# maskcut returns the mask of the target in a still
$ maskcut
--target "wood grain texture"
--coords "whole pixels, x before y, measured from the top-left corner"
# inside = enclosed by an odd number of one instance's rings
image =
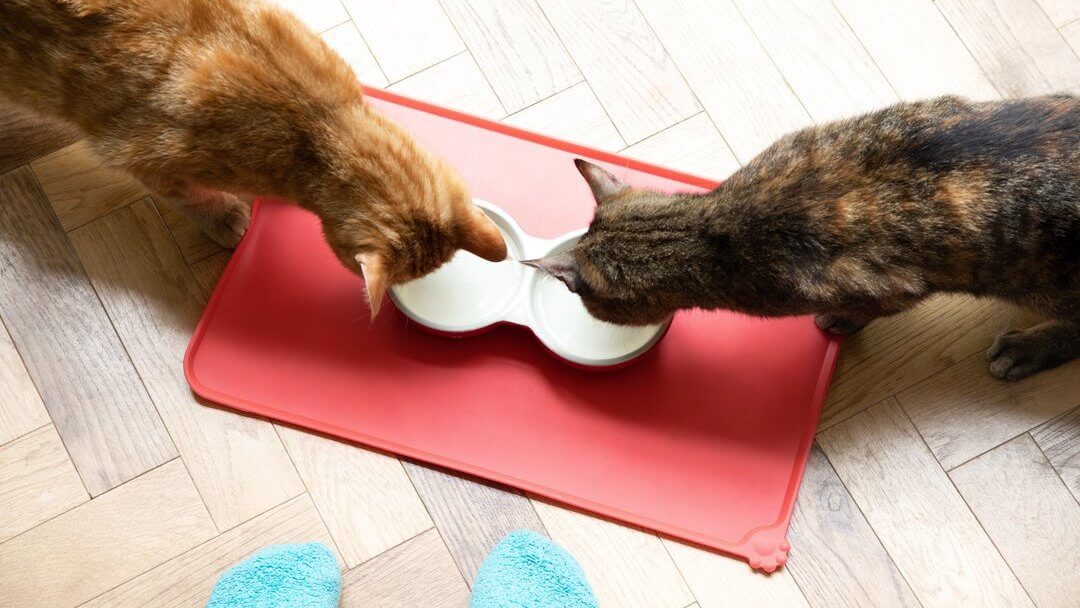
[[[907,0],[903,2],[867,2],[863,0],[835,0],[835,4],[877,65],[901,98],[909,101],[947,94],[957,94],[977,99],[996,99],[999,94],[978,64],[931,0]]]
[[[615,608],[682,608],[695,600],[663,544],[655,535],[596,518],[533,498],[532,502],[551,539],[563,546],[580,564],[587,575],[601,606]]]
[[[340,0],[269,0],[273,3],[292,12],[309,27],[317,32],[323,32],[349,20],[349,16]]]
[[[76,606],[213,537],[217,532],[182,462],[178,458],[130,482],[0,545],[0,607],[46,606],[56,608]]]
[[[469,597],[468,588],[436,530],[431,530],[346,573],[343,578],[341,608],[398,608],[408,606],[422,606],[426,608],[462,608],[467,605]]]
[[[1077,500],[1080,501],[1080,406],[1053,419],[1033,430],[1031,434],[1050,463]]]
[[[707,114],[700,113],[623,150],[621,154],[663,166],[671,167],[681,171],[720,180],[725,178],[739,168],[739,163]]]
[[[819,0],[775,0],[768,2],[749,0],[736,0],[736,4],[765,49],[813,119],[819,123],[859,114],[894,103],[898,97],[833,4]]]
[[[271,423],[201,404],[192,393],[183,375],[183,356],[202,309],[202,299],[192,276],[148,198],[71,232],[71,238],[106,309],[219,529],[228,529],[305,491]]]
[[[209,300],[232,255],[232,251],[223,251],[190,266],[204,304]]]
[[[147,196],[147,191],[142,185],[125,172],[104,166],[85,141],[80,141],[31,163],[31,167],[65,231],[70,231],[110,212]]]
[[[949,470],[1019,434],[1029,430],[1080,404],[1080,361],[1041,373],[1019,382],[1004,382],[991,377],[986,370],[987,363],[984,355],[979,353],[913,387],[898,394],[897,398],[942,466]]]
[[[672,541],[664,540],[672,558],[689,585],[701,608],[725,608],[731,606],[750,608],[808,608],[807,600],[787,569],[783,568],[769,575],[752,571],[746,562]]]
[[[1060,32],[1063,37],[1079,57],[1080,55],[1080,19],[1065,26],[1061,27]]]
[[[817,608],[918,607],[919,603],[819,446],[815,444],[811,450],[788,533],[792,548],[789,560],[785,567],[798,584],[811,605]]]
[[[888,400],[820,433],[819,442],[830,461],[923,606],[1032,606],[1031,601],[895,400]]]
[[[357,446],[283,426],[278,426],[278,432],[310,494],[338,547],[346,565],[352,568],[433,527],[433,523],[398,459],[367,450]]]
[[[625,147],[625,143],[606,112],[587,83],[580,83],[513,114],[504,119],[504,122],[521,128],[608,151],[618,151]]]
[[[49,423],[50,419],[42,401],[1,319],[0,322],[0,446],[28,433]]]
[[[1030,436],[1024,434],[949,472],[950,477],[986,531],[1039,608],[1070,608],[1077,606],[1080,578],[1080,506],[1065,487]]]
[[[514,112],[548,97],[582,80],[581,74],[534,0],[445,0],[441,3],[507,111]]]
[[[629,0],[612,0],[605,2],[583,3],[566,0],[539,0],[539,5],[559,35],[627,143],[635,143],[698,112],[701,108],[687,84],[635,4]]]
[[[327,30],[322,34],[322,38],[349,63],[361,83],[372,86],[385,87],[388,83],[387,78],[378,64],[366,43],[362,38],[354,23],[350,21]]]
[[[390,82],[395,82],[466,50],[465,46],[437,0],[397,0],[391,7],[381,0],[343,0],[343,4]]]
[[[1038,0],[1039,4],[1052,21],[1056,27],[1063,27],[1080,19],[1080,4],[1073,0]]]
[[[6,101],[0,99],[0,134],[3,134],[3,145],[0,145],[0,175],[8,171],[75,142],[81,138],[82,134],[72,126],[41,117],[23,108],[18,108]]]
[[[1058,33],[1054,25],[1039,8],[1035,0],[938,0],[937,5],[998,90],[1005,96],[1012,97],[1038,95],[1066,91],[1080,93],[1080,59]]]
[[[500,119],[506,115],[505,110],[469,53],[462,53],[388,87],[392,91],[490,119]]]
[[[5,261],[0,276],[0,313],[88,491],[95,496],[176,456],[176,450],[68,240],[28,167],[0,176],[0,260]]]
[[[146,572],[84,604],[81,608],[181,608],[204,606],[214,585],[224,570],[272,544],[321,542],[333,551],[334,544],[309,497],[302,495],[240,525]]]
[[[781,135],[812,123],[808,114],[731,0],[646,0],[639,3],[643,12],[724,138],[741,162],[747,162]]]
[[[509,532],[520,529],[531,529],[546,536],[546,530],[527,498],[515,492],[501,489],[413,463],[405,463],[405,468],[466,581],[471,585],[481,564],[491,550]]]
[[[54,427],[46,425],[0,448],[0,513],[4,514],[0,519],[0,543],[89,500],[88,496]]]
[[[875,321],[844,343],[840,359],[819,424],[820,429],[827,428],[978,353],[989,348],[997,334],[1005,330],[1026,327],[1037,322],[1039,318],[1029,311],[997,301],[950,296],[938,296],[907,312]]]
[[[192,221],[171,205],[160,203],[155,200],[154,205],[168,229],[177,247],[182,254],[187,264],[193,264],[223,250],[220,246],[215,243]]]

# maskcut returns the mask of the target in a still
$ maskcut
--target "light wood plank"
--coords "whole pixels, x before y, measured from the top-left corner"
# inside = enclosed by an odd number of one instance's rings
[[[582,80],[581,74],[534,0],[443,0],[443,5],[456,28],[505,107],[510,112],[514,112],[552,95]]]
[[[707,114],[700,113],[623,150],[622,154],[635,158],[689,173],[722,180],[738,169],[739,163]]]
[[[0,319],[0,405],[0,446],[49,423],[50,419],[42,401],[5,326]]]
[[[787,569],[781,569],[769,575],[753,572],[746,562],[665,539],[664,542],[676,564],[689,585],[701,608],[725,608],[733,605],[742,608],[808,608],[806,599]]]
[[[1080,92],[1080,59],[1058,33],[1054,25],[1040,9],[1035,0],[939,0],[936,4],[955,29],[963,42],[984,69],[989,78],[1003,95],[1012,97],[1036,95],[1067,91]]]
[[[819,434],[820,445],[923,606],[1032,606],[1028,597],[895,400],[888,400]]]
[[[1076,498],[1080,502],[1080,407],[1077,407],[1033,430],[1031,434],[1057,473]]]
[[[323,32],[349,20],[349,16],[340,0],[269,0],[273,3],[293,13],[310,28],[317,32]]]
[[[213,537],[217,532],[181,460],[176,459],[136,479],[0,545],[0,607],[46,606],[57,608],[76,606]]]
[[[347,566],[351,568],[429,529],[434,525],[398,459],[334,440],[283,426],[278,426],[278,432],[338,547]]]
[[[499,119],[505,116],[506,112],[473,59],[468,53],[462,53],[390,86],[389,90],[483,117],[494,119]]]
[[[208,301],[226,267],[226,266],[232,255],[232,251],[223,251],[192,265],[191,270],[199,289],[200,294],[204,303]]]
[[[83,135],[72,126],[40,117],[26,109],[17,107],[4,100],[0,100],[0,133],[3,137],[4,145],[0,147],[0,174],[8,171],[77,141]]]
[[[0,543],[89,500],[88,496],[54,427],[48,425],[34,431],[27,435],[0,448],[0,513],[4,514],[0,519]]]
[[[468,588],[436,530],[431,530],[346,573],[342,582],[341,608],[399,608],[405,606],[422,606],[426,608],[462,608],[467,605],[469,597]]]
[[[1080,56],[1080,20],[1078,20],[1061,28],[1060,30],[1061,34],[1077,55]]]
[[[887,79],[903,100],[914,100],[948,94],[958,94],[978,99],[993,99],[1000,95],[931,0],[907,0],[903,2],[867,2],[863,0],[835,0],[835,4]]]
[[[298,543],[321,542],[334,551],[334,544],[309,497],[303,495],[289,501],[218,536],[105,593],[84,604],[82,608],[183,608],[205,605],[213,587],[223,571],[269,545]]]
[[[201,298],[192,276],[148,198],[72,232],[71,237],[93,283],[218,527],[224,531],[305,491],[271,423],[198,403],[183,376],[183,356],[202,309]]]
[[[808,125],[812,120],[742,17],[731,0],[645,0],[639,4],[652,26],[738,159],[745,163],[783,134]]]
[[[629,0],[616,0],[600,3],[583,3],[570,0],[539,0],[540,6],[559,35],[627,143],[635,143],[698,112],[701,108],[684,79],[634,3]]]
[[[72,248],[28,167],[0,176],[0,259],[4,260],[4,271],[0,273],[0,313],[88,491],[95,496],[174,457],[177,453],[165,429]]]
[[[996,546],[1039,608],[1076,607],[1078,599],[1076,593],[1080,584],[1080,506],[1061,482],[1031,437],[1025,434],[951,471],[949,475]]]
[[[415,464],[405,462],[405,468],[466,581],[471,585],[482,562],[498,542],[509,532],[520,529],[531,529],[546,536],[547,532],[528,499],[519,494]]]
[[[997,334],[1005,330],[1026,327],[1037,322],[1039,318],[1029,311],[997,301],[950,296],[937,296],[907,312],[873,322],[853,337],[845,341],[841,356],[819,424],[820,429],[827,428],[978,353],[989,348]]]
[[[604,109],[587,83],[581,83],[506,117],[504,122],[525,129],[608,151],[617,151],[625,147],[625,143]]]
[[[533,505],[551,538],[565,548],[582,566],[602,606],[616,608],[681,608],[695,600],[664,546],[655,535],[596,518],[533,498]]]
[[[349,21],[333,28],[323,33],[322,38],[350,64],[360,82],[366,85],[385,87],[388,83],[387,77],[379,66],[370,50],[353,22]]]
[[[343,0],[343,4],[390,82],[395,82],[466,50],[465,46],[437,0],[397,0],[391,7],[382,0]]]
[[[1031,429],[1080,404],[1080,361],[1041,373],[1019,382],[1005,382],[989,376],[985,355],[979,353],[913,387],[898,394],[897,398],[943,467],[949,470],[1017,435]]]
[[[1075,21],[1080,20],[1080,4],[1073,0],[1037,0],[1045,12],[1057,27],[1062,27]]]
[[[832,3],[819,0],[775,0],[768,2],[736,0],[737,6],[788,83],[795,92],[813,119],[819,123],[859,114],[894,103],[898,97]]]
[[[902,607],[918,607],[919,603],[820,448],[816,443],[811,450],[789,531],[792,548],[786,567],[813,607],[823,608]]]
[[[155,199],[154,204],[177,246],[188,264],[193,264],[223,250],[220,246],[215,243],[192,221],[171,205],[159,203]]]
[[[125,172],[105,166],[93,152],[86,141],[79,141],[30,164],[64,229],[70,231],[110,212],[145,197],[148,193],[141,184]]]

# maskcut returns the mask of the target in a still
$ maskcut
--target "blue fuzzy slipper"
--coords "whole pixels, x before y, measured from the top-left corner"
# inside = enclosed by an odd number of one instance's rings
[[[211,594],[206,608],[338,608],[340,595],[340,575],[335,558],[325,546],[319,543],[274,545],[262,550],[228,570],[219,579]]]
[[[522,530],[510,533],[492,550],[479,569],[473,588],[471,608],[598,608],[598,603],[581,568],[571,555],[553,542],[534,532]]]

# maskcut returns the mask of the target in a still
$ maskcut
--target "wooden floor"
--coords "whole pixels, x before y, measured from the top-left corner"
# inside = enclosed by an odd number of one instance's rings
[[[482,556],[504,532],[522,527],[546,532],[582,562],[604,606],[613,608],[915,606],[1080,606],[1080,362],[1010,385],[989,378],[982,353],[999,330],[1032,323],[1033,316],[995,303],[943,297],[902,316],[876,322],[845,347],[792,523],[790,565],[770,577],[751,572],[747,565],[509,492],[308,434],[209,407],[193,398],[182,377],[180,357],[227,256],[130,180],[99,166],[73,132],[0,108],[0,606],[201,606],[220,570],[267,544],[321,539],[336,551],[344,574],[346,607],[463,607]],[[363,81],[513,124],[705,175],[722,178],[787,130],[906,100],[953,92],[981,99],[1080,90],[1080,0],[654,0],[587,2],[554,0],[287,0],[292,7],[351,62]]]

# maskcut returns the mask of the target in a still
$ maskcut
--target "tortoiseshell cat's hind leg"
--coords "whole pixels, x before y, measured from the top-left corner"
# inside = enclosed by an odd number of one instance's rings
[[[1047,369],[1055,367],[1080,357],[1080,321],[1051,320],[1023,330],[1014,330],[1005,332],[999,335],[987,353],[990,374],[1000,379],[1011,380],[1018,380]]]
[[[157,187],[148,184],[155,198],[174,207],[198,225],[206,235],[224,248],[235,248],[246,231],[250,220],[250,207],[249,203],[230,193],[179,184],[157,185]]]

